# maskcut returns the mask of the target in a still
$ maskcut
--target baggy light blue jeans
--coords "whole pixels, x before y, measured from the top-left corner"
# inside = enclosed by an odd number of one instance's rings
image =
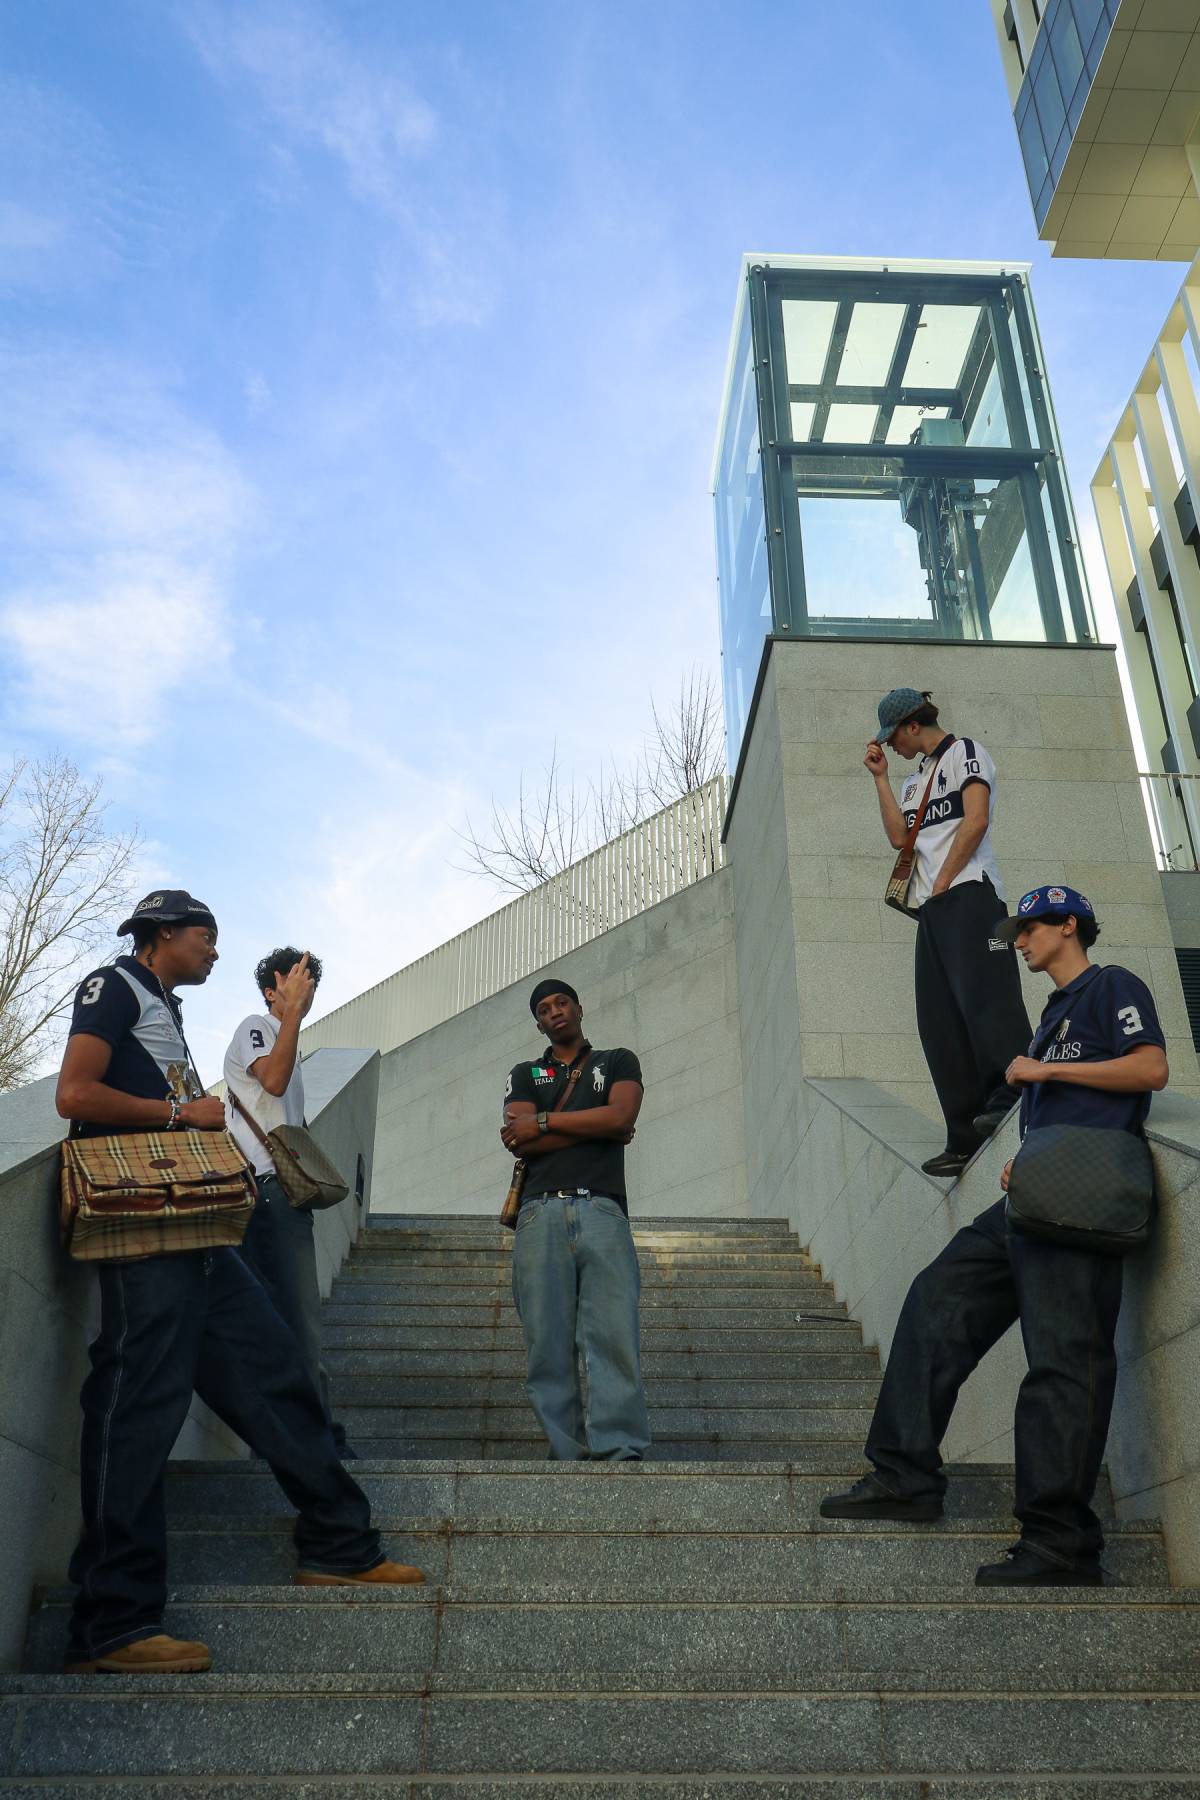
[[[638,1460],[651,1444],[640,1364],[639,1325],[640,1273],[630,1225],[615,1198],[582,1191],[529,1197],[520,1208],[513,1252],[513,1295],[529,1351],[526,1390],[548,1439],[552,1460]],[[581,1390],[580,1359],[587,1380],[586,1408]]]

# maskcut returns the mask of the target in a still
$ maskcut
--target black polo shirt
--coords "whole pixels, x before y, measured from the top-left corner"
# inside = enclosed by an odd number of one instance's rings
[[[189,1066],[181,1025],[181,1005],[175,994],[167,992],[157,978],[132,956],[121,956],[115,963],[93,971],[80,985],[76,993],[69,1036],[89,1034],[111,1045],[112,1055],[102,1083],[134,1097],[165,1101],[173,1092],[182,1102],[198,1097],[201,1089]],[[146,1130],[145,1126],[123,1126],[74,1121],[76,1135],[110,1135],[127,1130]]]
[[[613,1139],[590,1139],[560,1150],[528,1158],[523,1198],[559,1191],[580,1189],[614,1198],[628,1214],[624,1162],[625,1144]],[[624,1047],[611,1050],[594,1050],[568,1110],[584,1111],[604,1105],[613,1084],[622,1080],[644,1085],[638,1056]],[[564,1067],[548,1052],[546,1057],[516,1065],[510,1073],[505,1091],[505,1100],[531,1101],[539,1110],[557,1110],[558,1099],[565,1100]]]

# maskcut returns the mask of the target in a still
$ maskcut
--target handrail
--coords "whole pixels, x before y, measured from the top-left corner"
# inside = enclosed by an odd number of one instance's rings
[[[546,883],[526,893],[304,1029],[300,1040],[304,1052],[323,1047],[374,1048],[387,1052],[720,869],[726,861],[722,837],[728,794],[728,778],[721,776],[677,800],[612,841],[585,855]]]
[[[1186,800],[1182,783],[1200,780],[1200,776],[1189,772],[1139,771],[1138,777],[1160,872],[1187,872],[1196,870],[1200,865],[1197,855],[1197,840],[1200,835],[1200,790],[1188,790]]]

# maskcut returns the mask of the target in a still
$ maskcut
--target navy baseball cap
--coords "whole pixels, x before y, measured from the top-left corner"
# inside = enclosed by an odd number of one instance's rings
[[[1072,915],[1078,920],[1095,921],[1095,914],[1090,902],[1079,891],[1065,886],[1051,885],[1034,889],[1022,896],[1013,915],[999,921],[992,934],[1012,944],[1026,925],[1039,920],[1062,920]]]
[[[117,936],[131,934],[136,923],[143,921],[206,926],[216,930],[216,920],[210,909],[185,891],[158,889],[138,902],[129,918],[118,927]]]
[[[899,725],[909,718],[929,700],[929,694],[907,687],[900,687],[889,691],[879,702],[877,709],[878,729],[872,741],[881,744],[888,742]]]

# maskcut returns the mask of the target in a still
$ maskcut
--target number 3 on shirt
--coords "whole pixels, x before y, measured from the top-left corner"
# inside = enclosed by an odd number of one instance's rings
[[[98,975],[91,978],[86,985],[80,997],[80,1004],[87,1005],[95,1004],[98,1000],[102,991],[104,978]]]
[[[1123,1025],[1123,1035],[1128,1036],[1138,1034],[1144,1029],[1139,1010],[1131,1005],[1118,1010],[1117,1018]]]

